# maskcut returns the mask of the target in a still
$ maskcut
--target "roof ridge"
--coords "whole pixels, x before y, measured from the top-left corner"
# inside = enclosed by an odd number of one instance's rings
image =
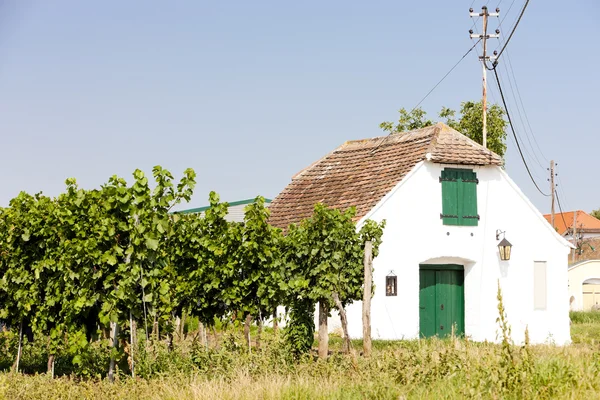
[[[431,142],[426,151],[426,157],[428,160],[431,155],[431,152],[437,145],[439,137],[441,130],[440,122],[438,122],[434,127],[434,133],[432,136]]]
[[[288,185],[274,200],[270,207],[271,213],[270,220],[273,225],[283,228],[311,215],[315,204],[322,203],[334,208],[343,209],[353,206],[358,210],[354,219],[359,220],[370,210],[420,162],[429,161],[439,164],[490,166],[502,166],[502,158],[490,151],[486,151],[478,144],[442,122],[421,128],[383,136],[347,141],[296,174]]]

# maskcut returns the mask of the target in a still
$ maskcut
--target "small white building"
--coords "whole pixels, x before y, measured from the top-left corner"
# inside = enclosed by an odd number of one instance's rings
[[[225,217],[226,220],[232,222],[243,222],[245,214],[244,210],[246,206],[255,202],[254,198],[250,199],[240,200],[227,203],[229,204],[228,213]],[[211,207],[209,206],[205,206],[201,207],[183,210],[175,212],[179,214],[197,213],[204,214],[205,211]],[[272,200],[265,198],[265,207],[269,207]]]
[[[581,261],[568,267],[569,293],[569,297],[570,307],[572,311],[581,311],[600,310],[600,259]]]
[[[356,207],[358,227],[367,219],[387,221],[379,256],[375,259],[373,276],[375,291],[372,301],[372,334],[374,339],[412,339],[437,335],[443,337],[454,331],[478,341],[497,341],[497,286],[499,282],[514,341],[522,342],[527,327],[533,343],[552,342],[560,344],[570,343],[567,258],[572,245],[556,232],[503,170],[501,158],[458,132],[441,123],[423,129],[370,139],[347,142],[293,177],[292,181],[271,203],[271,224],[283,228],[311,215],[314,204],[321,203],[337,208]],[[362,338],[361,301],[347,307],[350,337]],[[510,260],[500,260],[498,243],[504,238],[513,244]],[[339,322],[336,315],[329,324],[331,330],[338,330]]]

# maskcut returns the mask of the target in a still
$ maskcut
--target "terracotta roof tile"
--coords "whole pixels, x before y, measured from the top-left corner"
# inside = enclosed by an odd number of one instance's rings
[[[270,222],[275,226],[283,228],[310,216],[315,204],[322,203],[335,208],[346,209],[354,205],[357,210],[355,219],[358,220],[368,213],[417,163],[426,159],[438,163],[469,165],[502,165],[504,161],[500,157],[446,125],[441,123],[421,129],[375,138],[349,141],[294,176],[291,183],[274,199],[270,206]]]
[[[575,213],[577,215],[576,220],[577,230],[585,232],[593,232],[595,233],[600,232],[600,220],[581,210],[568,212],[560,213],[555,213],[555,228],[559,234],[564,235],[567,231],[573,227]],[[551,215],[549,214],[543,215],[550,224],[551,221]]]

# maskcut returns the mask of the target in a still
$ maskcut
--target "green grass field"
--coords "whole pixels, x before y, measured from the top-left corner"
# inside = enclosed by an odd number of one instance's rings
[[[237,330],[228,330],[208,350],[191,339],[176,343],[174,350],[169,351],[165,343],[142,343],[136,369],[138,376],[135,380],[126,375],[125,367],[120,370],[116,382],[112,383],[93,375],[105,370],[96,368],[97,354],[88,354],[88,377],[69,375],[51,379],[44,374],[26,374],[0,373],[0,399],[186,399],[400,399],[484,398],[489,399],[600,398],[600,319],[597,314],[572,315],[572,345],[564,347],[541,345],[520,347],[486,343],[475,343],[464,339],[396,341],[375,341],[373,356],[367,360],[360,355],[361,341],[354,342],[355,355],[340,354],[341,340],[335,337],[331,339],[332,354],[327,361],[319,360],[312,354],[296,361],[291,358],[279,336],[267,331],[263,336],[260,349],[253,348],[250,354]],[[36,362],[46,362],[42,355],[28,356],[24,353],[24,363],[33,371]],[[35,348],[30,347],[25,352],[35,353]],[[57,359],[57,372],[61,362]]]

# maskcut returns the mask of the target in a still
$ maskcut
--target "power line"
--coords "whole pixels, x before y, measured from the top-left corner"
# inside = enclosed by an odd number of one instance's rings
[[[506,103],[502,89],[496,69],[494,69],[495,76],[498,87],[502,100],[507,116],[511,130],[515,139],[519,153],[528,173],[530,178],[539,192],[544,196],[548,197],[551,195],[546,194],[542,191],[533,177],[522,151],[511,119]]]
[[[502,54],[506,47],[510,41],[519,24],[520,21],[529,3],[529,0],[526,0],[526,1],[517,20],[514,25],[513,28],[504,45],[498,54],[495,61],[494,62],[496,65],[499,58]]]
[[[538,158],[535,151],[534,147],[531,141],[530,136],[526,128],[525,124],[515,93],[516,92],[513,86],[508,69],[507,64],[503,63],[508,79],[510,90],[512,94],[513,99],[516,105],[517,112],[522,126],[525,132],[527,141],[531,149],[531,154],[533,154],[533,159],[539,166],[543,171],[545,166],[542,166],[541,162]],[[516,87],[516,80],[515,85]]]
[[[555,190],[555,192],[557,200],[559,207],[559,209],[561,213],[561,217],[565,226],[566,229],[568,229],[568,226],[564,218],[564,213],[561,206],[560,198],[558,195],[558,191]]]
[[[528,148],[522,140],[521,141],[523,145],[522,149],[526,159],[532,160],[534,158]],[[536,180],[543,180],[538,174],[535,168],[531,168],[531,172],[532,174]],[[543,170],[545,171],[545,168],[541,166],[541,164],[537,160],[537,164],[533,164],[533,167],[537,165]],[[502,76],[502,72],[500,70],[496,69],[497,70],[493,70],[498,74],[499,77]],[[507,114],[510,112],[508,108],[507,104],[504,104],[504,107],[507,112]],[[519,138],[521,138],[521,135],[515,135]],[[511,135],[509,137],[512,139]],[[514,140],[512,141],[516,144]]]
[[[568,197],[567,199],[566,193],[563,188],[564,186],[564,185],[561,178],[561,174],[557,173],[557,175],[559,186],[558,185],[559,190],[563,193],[566,206],[569,209],[571,209],[570,203]]]
[[[507,53],[509,65],[512,72],[512,81],[511,78],[511,73],[506,65],[504,65],[513,98],[516,104],[517,110],[521,124],[525,132],[527,141],[531,149],[531,154],[528,150],[523,142],[525,152],[530,156],[540,168],[544,169],[535,149],[530,136],[533,136],[533,139],[542,157],[545,159],[545,157],[534,134],[525,109],[510,58],[508,51]],[[499,57],[506,48],[516,29],[530,1],[526,0],[520,14],[515,23],[507,40],[502,47],[500,54],[497,55],[491,68],[486,65],[486,68],[495,72],[498,84],[499,84],[498,73],[497,69]],[[513,131],[519,151],[523,157],[520,144],[518,142],[517,136],[511,121],[511,128]],[[509,116],[509,111],[503,95],[501,92],[505,109]],[[508,15],[507,12],[500,22],[500,28],[502,28],[502,23]],[[513,0],[508,11],[513,7],[515,1]],[[527,122],[527,127],[522,116],[524,115]],[[517,101],[516,91],[520,101]],[[531,171],[528,167],[528,171],[531,177]],[[501,39],[499,44],[502,45]],[[513,89],[513,81],[515,86]],[[523,113],[520,112],[522,108]]]
[[[507,50],[507,58],[509,67],[511,71],[517,94],[526,122],[534,142],[542,157],[547,163],[549,161],[545,156],[537,140],[532,128],[527,114],[524,105],[517,82],[513,67],[512,66],[512,62],[510,56]]]
[[[472,29],[470,38],[478,37],[483,40],[484,46],[484,52],[481,58],[484,68],[483,73],[484,91],[483,89],[484,103],[484,147],[485,145],[485,100],[486,94],[485,81],[486,69],[493,70],[498,87],[511,130],[521,158],[531,180],[539,192],[544,196],[548,197],[551,196],[542,191],[536,181],[527,163],[517,136],[499,79],[497,68],[499,58],[506,48],[519,24],[530,1],[526,0],[521,12],[514,25],[506,41],[498,54],[494,53],[496,55],[491,69],[487,64],[487,58],[485,52],[485,39],[493,37],[498,37],[498,35],[487,35],[486,28],[487,17],[493,15],[487,13],[487,7],[483,6],[483,13],[484,21],[484,31],[483,35],[474,35]],[[530,140],[517,102],[517,109],[523,126],[526,131],[527,137],[533,151],[533,146]],[[515,102],[516,100],[509,74],[509,81]],[[472,18],[478,15],[470,8],[470,14]],[[535,160],[541,168],[541,164],[537,158],[534,151]],[[495,12],[494,16],[498,16],[499,8]],[[553,187],[551,194],[556,191]],[[500,33],[497,29],[495,33]],[[508,75],[508,69],[505,67]]]
[[[511,74],[512,74],[512,81],[514,81],[515,88],[519,99],[519,103],[517,103],[517,110],[526,133],[528,141],[531,147],[533,153],[537,161],[541,165],[532,144],[530,139],[529,134],[530,133],[537,148],[541,156],[547,163],[549,162],[541,148],[534,133],[530,123],[518,85],[512,64],[512,61],[508,50],[506,50],[506,54],[508,62],[508,66],[510,69],[511,73],[509,74],[505,64],[505,66],[510,84],[511,82]],[[520,109],[522,109],[525,117],[525,121],[528,123],[526,127],[521,116]],[[502,24],[507,14],[506,14],[503,19],[499,22],[499,26],[502,31]],[[502,46],[502,39],[499,39],[499,45],[498,47]],[[515,0],[510,5],[508,12],[515,1]],[[514,97],[514,89],[513,91],[513,99]],[[529,130],[526,130],[528,126]],[[512,83],[511,88],[512,90]],[[516,97],[515,100],[516,103]]]
[[[461,62],[476,46],[479,42],[478,40],[454,65],[436,84],[418,103],[414,106],[410,113],[413,111],[422,104],[423,101],[442,83],[445,79]]]
[[[499,25],[501,26],[504,21],[509,14],[515,2],[515,0],[513,0],[510,5],[508,9],[504,15],[504,16],[500,21]]]
[[[478,40],[451,68],[436,84],[417,104],[413,107],[409,114],[413,112],[416,108],[420,106],[425,99],[441,84],[445,79],[461,62],[476,46],[479,42]],[[387,139],[391,135],[386,135],[388,136],[383,137],[379,143],[373,148],[370,153],[374,154],[378,149]]]

